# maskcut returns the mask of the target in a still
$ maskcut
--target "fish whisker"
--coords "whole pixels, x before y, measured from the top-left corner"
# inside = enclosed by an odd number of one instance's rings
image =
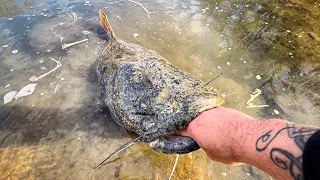
[[[117,154],[123,150],[127,149],[129,147],[135,143],[140,141],[142,138],[141,136],[125,144],[119,148],[114,152],[110,155],[104,160],[92,169],[94,170],[100,167],[107,161]]]

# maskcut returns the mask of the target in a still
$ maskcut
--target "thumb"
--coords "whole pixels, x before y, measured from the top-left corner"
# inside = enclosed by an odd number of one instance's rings
[[[191,137],[187,130],[187,128],[183,129],[177,132],[177,135],[184,136]]]

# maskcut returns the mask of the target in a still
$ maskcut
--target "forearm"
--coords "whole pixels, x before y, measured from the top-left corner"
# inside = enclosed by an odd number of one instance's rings
[[[195,119],[189,123],[188,127],[180,132],[183,135],[192,137],[207,154],[213,160],[227,164],[234,165],[240,162],[250,164],[257,167],[273,177],[277,179],[303,179],[302,166],[302,157],[304,148],[308,140],[319,128],[304,126],[291,123],[287,121],[274,119],[272,120],[257,120],[243,113],[227,108],[218,107],[202,113]]]
[[[281,120],[248,120],[247,123],[243,124],[239,139],[239,143],[241,147],[236,147],[235,150],[238,161],[254,165],[255,166],[277,179],[303,179],[302,170],[302,156],[305,145],[310,136],[318,130],[317,128],[298,125]]]

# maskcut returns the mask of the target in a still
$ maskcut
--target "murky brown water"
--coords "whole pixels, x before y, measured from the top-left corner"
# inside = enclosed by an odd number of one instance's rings
[[[93,165],[99,162],[124,143],[129,141],[130,137],[125,130],[115,124],[103,106],[100,99],[97,78],[93,69],[100,36],[97,12],[101,8],[107,13],[117,35],[121,39],[137,43],[157,51],[180,69],[200,79],[207,81],[229,66],[228,70],[210,85],[227,94],[236,93],[227,97],[224,106],[239,110],[257,118],[284,118],[294,122],[313,125],[320,125],[319,97],[320,77],[320,6],[319,2],[312,0],[272,1],[250,0],[230,0],[226,1],[198,0],[186,1],[182,0],[158,1],[139,0],[149,12],[150,18],[141,6],[127,0],[101,1],[55,1],[51,0],[25,1],[0,1],[0,52],[0,93],[2,97],[10,91],[18,91],[24,86],[31,83],[29,77],[39,76],[53,69],[57,64],[50,58],[60,59],[62,66],[47,76],[37,81],[35,92],[31,95],[0,106],[0,179],[167,179],[175,157],[154,152],[145,144],[134,145],[98,170],[92,171]],[[208,160],[202,150],[186,155],[182,155],[172,179],[271,179],[267,175],[248,165],[231,167]],[[270,107],[258,108],[246,108],[246,102],[256,87],[264,92],[253,102],[257,105],[266,104]],[[86,39],[89,41],[61,50],[60,37],[65,37],[64,42],[69,43]],[[72,12],[77,13],[77,19],[72,18]],[[18,50],[17,54],[12,54],[12,50]]]

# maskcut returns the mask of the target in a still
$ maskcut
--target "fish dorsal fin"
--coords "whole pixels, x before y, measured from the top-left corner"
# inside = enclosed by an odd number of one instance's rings
[[[99,12],[100,24],[105,31],[110,34],[110,35],[112,39],[116,39],[116,37],[111,25],[107,17],[104,12],[100,9]]]

